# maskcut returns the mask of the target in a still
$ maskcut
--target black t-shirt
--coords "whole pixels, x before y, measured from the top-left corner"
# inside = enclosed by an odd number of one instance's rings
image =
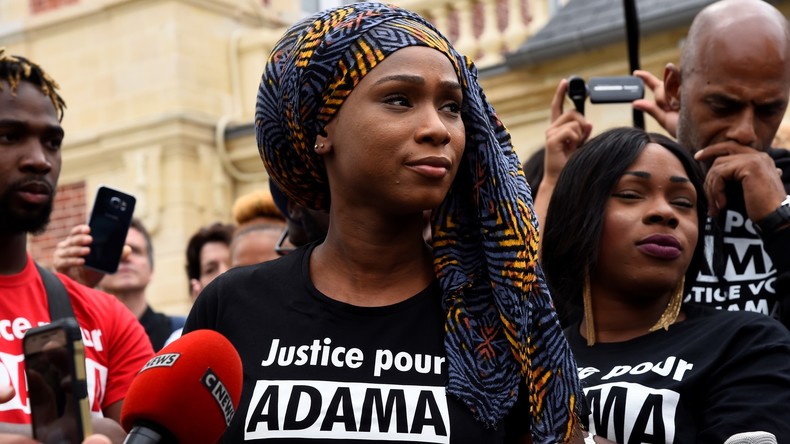
[[[628,341],[616,343],[597,343],[589,348],[579,332],[578,322],[566,330],[591,412],[585,420],[591,432],[621,444],[638,443],[722,443],[733,434],[746,431],[767,431],[775,434],[781,443],[790,438],[790,333],[774,320],[754,313],[722,311],[710,308],[687,305],[683,307],[688,317],[666,330],[660,330]]]
[[[174,331],[183,326],[184,321],[184,317],[173,317],[153,311],[149,305],[139,320],[150,340],[154,351],[157,352],[163,348],[167,340]]]
[[[717,218],[714,226],[710,220],[706,227],[706,238],[708,245],[707,260],[690,291],[686,296],[685,301],[732,311],[736,310],[758,312],[779,319],[786,327],[790,328],[790,245],[790,229],[784,230],[767,239],[761,238],[747,214],[741,184],[731,181],[726,187],[727,205]],[[768,152],[778,168],[782,170],[782,179],[786,190],[790,195],[790,152],[782,149],[773,149]],[[716,271],[710,245],[714,248],[723,264],[720,271]]]
[[[504,428],[501,423],[496,429],[485,428],[460,401],[446,395],[447,369],[443,342],[445,314],[441,307],[440,289],[436,283],[401,303],[383,307],[358,307],[334,300],[320,293],[309,279],[309,257],[312,247],[305,247],[275,261],[228,271],[206,287],[196,302],[187,320],[185,332],[205,328],[216,330],[228,338],[238,350],[244,366],[244,380],[240,405],[224,438],[224,442],[264,441],[268,443],[328,442],[447,443],[494,443],[504,441]],[[519,426],[527,428],[527,415]]]

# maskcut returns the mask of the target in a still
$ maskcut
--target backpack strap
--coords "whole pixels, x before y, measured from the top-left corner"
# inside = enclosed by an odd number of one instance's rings
[[[50,315],[52,322],[64,318],[75,318],[70,299],[64,285],[55,274],[37,264],[35,264],[42,279],[47,296]]]

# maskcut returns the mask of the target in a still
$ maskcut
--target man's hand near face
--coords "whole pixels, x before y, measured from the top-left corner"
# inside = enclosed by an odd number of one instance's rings
[[[725,193],[725,181],[736,181],[742,184],[747,214],[752,221],[760,221],[776,209],[787,195],[780,174],[776,167],[774,160],[766,153],[731,142],[722,142],[710,146],[695,153],[695,159],[709,166],[706,176],[705,188],[711,215],[715,216],[728,205]]]

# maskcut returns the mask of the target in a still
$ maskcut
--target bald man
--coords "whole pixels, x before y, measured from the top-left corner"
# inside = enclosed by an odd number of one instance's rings
[[[786,111],[790,89],[790,33],[786,18],[770,4],[758,0],[723,0],[715,3],[702,10],[693,21],[681,55],[680,66],[668,64],[663,75],[667,109],[677,112],[677,140],[693,152],[706,170],[706,189],[713,217],[718,221],[718,230],[709,230],[709,239],[712,243],[715,260],[711,259],[687,295],[686,300],[729,310],[745,310],[761,312],[780,319],[786,326],[790,326],[790,151],[771,148],[771,144]]]

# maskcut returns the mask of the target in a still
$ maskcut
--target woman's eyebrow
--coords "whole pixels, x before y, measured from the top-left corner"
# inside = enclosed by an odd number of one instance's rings
[[[395,74],[383,77],[375,82],[375,85],[377,85],[393,81],[409,83],[420,85],[424,85],[426,82],[422,76],[407,74]],[[439,82],[441,86],[447,88],[461,90],[462,86],[459,82],[447,80]]]
[[[395,74],[393,75],[385,76],[375,82],[376,85],[389,82],[396,81],[409,83],[420,84],[425,84],[425,79],[421,76],[406,74]]]
[[[626,175],[632,175],[641,178],[645,179],[649,179],[653,176],[649,173],[644,171],[628,171],[623,174]],[[670,176],[670,182],[677,183],[686,183],[691,181],[687,177],[679,176]]]
[[[641,171],[626,171],[626,172],[622,174],[627,175],[632,175],[640,178],[649,179],[651,178],[651,174],[647,172]]]

